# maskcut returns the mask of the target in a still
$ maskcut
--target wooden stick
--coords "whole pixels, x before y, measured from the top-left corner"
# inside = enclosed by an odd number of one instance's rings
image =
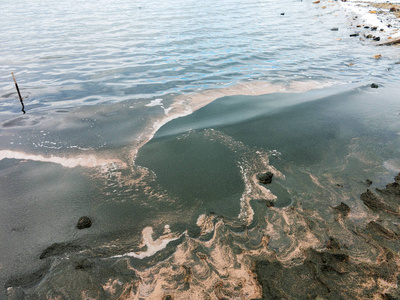
[[[24,109],[24,106],[23,99],[20,92],[16,79],[13,72],[11,72],[15,85],[16,89],[18,93],[19,97],[22,107],[22,112],[25,114],[26,113]]]

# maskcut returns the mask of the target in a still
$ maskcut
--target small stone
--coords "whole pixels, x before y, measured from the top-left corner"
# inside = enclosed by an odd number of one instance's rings
[[[375,55],[374,54],[373,58],[378,59],[379,59],[383,56],[379,54]]]
[[[266,207],[274,207],[275,203],[274,201],[270,200],[266,200],[265,203]]]
[[[92,221],[86,216],[81,217],[78,221],[78,222],[76,226],[77,229],[83,229],[91,227],[92,223]]]
[[[377,26],[373,26],[372,28],[371,26],[371,31],[376,31],[378,27]]]
[[[282,15],[282,16],[286,14],[284,13],[279,14]]]
[[[163,300],[173,300],[173,297],[170,295],[165,295],[163,298]]]
[[[398,10],[394,7],[391,7],[389,11],[391,12],[395,12]]]
[[[340,29],[336,27],[333,28],[331,28],[331,31],[338,31]]]
[[[373,182],[371,180],[367,179],[365,182],[368,187],[372,185]]]
[[[313,4],[317,4],[321,2],[318,0],[316,1],[314,1]]]
[[[373,88],[377,89],[379,86],[377,84],[373,83],[371,84],[371,88]]]
[[[268,171],[269,172],[267,172],[263,174],[259,174],[258,173],[257,178],[259,181],[260,182],[264,184],[270,184],[272,182],[273,174],[274,173],[272,173]]]
[[[373,38],[373,35],[372,34],[368,34],[366,37],[366,38],[371,39]]]
[[[371,27],[367,26],[364,26],[364,29],[369,29]]]
[[[380,37],[374,37],[373,40],[376,41],[380,41]]]
[[[350,37],[355,37],[359,36],[359,33],[353,33],[355,34],[350,34]]]

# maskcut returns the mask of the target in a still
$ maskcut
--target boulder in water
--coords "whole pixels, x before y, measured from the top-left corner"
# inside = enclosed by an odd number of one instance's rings
[[[273,174],[274,173],[267,171],[269,172],[267,172],[263,174],[259,174],[258,173],[257,178],[259,181],[260,182],[264,184],[270,184],[272,182]]]
[[[78,222],[76,226],[77,229],[83,229],[91,227],[92,223],[92,221],[86,216],[81,217],[78,221]]]

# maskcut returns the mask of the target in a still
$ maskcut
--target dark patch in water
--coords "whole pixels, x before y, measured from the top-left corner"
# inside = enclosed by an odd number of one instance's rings
[[[84,249],[82,246],[71,243],[54,243],[43,251],[40,256],[40,259],[44,259],[49,257],[62,255],[66,253],[80,251]]]
[[[17,287],[28,288],[36,284],[41,281],[41,280],[46,274],[49,271],[50,267],[50,262],[43,267],[38,270],[37,270],[32,273],[26,274],[18,277],[12,278],[7,281],[5,285],[5,288],[12,287]]]

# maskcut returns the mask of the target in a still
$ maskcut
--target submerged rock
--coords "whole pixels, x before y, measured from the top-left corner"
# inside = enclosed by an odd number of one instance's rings
[[[83,259],[78,261],[77,261],[75,265],[75,270],[88,270],[93,268],[94,265],[95,264],[87,259]]]
[[[395,239],[398,237],[397,234],[391,231],[380,224],[374,221],[372,221],[368,223],[366,228],[369,230],[373,232],[375,232],[383,236],[388,239]]]
[[[395,181],[391,183],[387,184],[385,189],[377,189],[379,192],[387,196],[399,197],[400,195],[400,173],[394,178],[395,180]]]
[[[340,213],[343,217],[347,216],[350,212],[351,211],[350,207],[346,204],[342,202],[341,203],[341,204],[337,206],[333,207],[334,209]]]
[[[274,173],[267,171],[269,172],[267,172],[263,174],[259,174],[258,173],[257,178],[259,181],[260,182],[264,184],[270,184],[272,182],[273,174]]]
[[[331,31],[338,31],[340,29],[336,27],[333,28],[331,28]]]
[[[83,247],[75,244],[69,243],[54,243],[43,251],[40,256],[39,258],[41,259],[48,258],[48,257],[61,255],[68,252],[74,252],[79,251],[84,249]]]
[[[379,86],[377,84],[373,83],[371,84],[371,88],[376,88],[376,90]]]
[[[368,208],[372,209],[370,210],[379,211],[385,209],[386,209],[386,205],[372,192],[371,192],[368,188],[367,191],[361,194],[360,197],[360,198]]]
[[[76,226],[77,229],[83,229],[91,227],[92,223],[92,221],[86,216],[81,217],[78,221],[78,222]]]

